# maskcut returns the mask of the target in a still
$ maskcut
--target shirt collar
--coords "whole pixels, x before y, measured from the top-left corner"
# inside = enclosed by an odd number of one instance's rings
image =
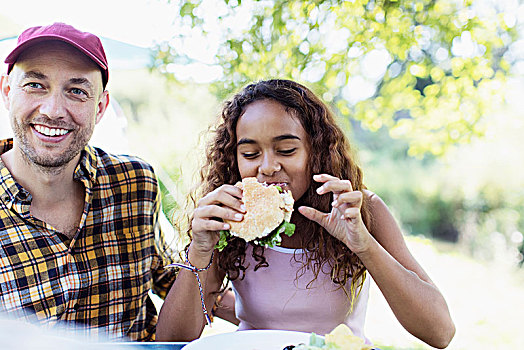
[[[0,199],[7,203],[13,203],[17,199],[23,201],[30,201],[31,197],[30,193],[17,183],[1,159],[0,160]],[[80,181],[87,180],[91,186],[85,186],[88,187],[92,187],[96,182],[97,166],[98,162],[96,150],[88,144],[81,153],[81,157],[78,165],[75,169],[74,175],[74,179]],[[3,154],[13,148],[13,138],[10,139],[0,140],[0,154]]]
[[[10,207],[17,199],[22,202],[26,202],[30,203],[31,199],[31,194],[16,182],[8,169],[0,158],[0,199]],[[0,140],[0,155],[12,149],[13,145],[13,138],[8,139]]]
[[[77,180],[88,179],[93,185],[96,181],[97,169],[98,162],[96,150],[91,146],[88,145],[83,149],[79,163],[75,170],[74,175],[74,179]]]
[[[0,155],[10,150],[13,146],[13,138],[7,138],[9,139],[0,140]]]

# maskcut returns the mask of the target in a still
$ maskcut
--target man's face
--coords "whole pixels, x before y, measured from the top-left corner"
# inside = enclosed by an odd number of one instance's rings
[[[47,41],[33,46],[22,53],[8,77],[2,77],[2,95],[10,116],[11,123],[14,133],[14,151],[22,156],[26,161],[44,168],[64,167],[72,161],[77,162],[83,149],[91,138],[95,125],[101,118],[108,104],[107,92],[103,91],[101,72],[95,64],[79,51],[67,44],[57,41]]]

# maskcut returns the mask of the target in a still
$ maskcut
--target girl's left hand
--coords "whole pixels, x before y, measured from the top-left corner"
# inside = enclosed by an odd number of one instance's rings
[[[317,193],[321,195],[329,193],[333,193],[333,199],[331,213],[324,213],[310,207],[302,206],[298,208],[299,212],[307,218],[316,222],[325,228],[330,234],[344,243],[352,251],[356,254],[366,251],[371,244],[373,239],[363,222],[361,214],[361,210],[363,194],[361,191],[353,191],[350,180],[343,180],[327,174],[313,175],[313,180],[324,184],[317,189]]]

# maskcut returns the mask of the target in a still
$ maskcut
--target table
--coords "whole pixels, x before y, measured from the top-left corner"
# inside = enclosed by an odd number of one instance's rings
[[[110,343],[103,343],[97,344],[97,349],[110,350],[120,349],[124,350],[127,348],[130,350],[179,350],[189,343],[187,342],[114,342]]]

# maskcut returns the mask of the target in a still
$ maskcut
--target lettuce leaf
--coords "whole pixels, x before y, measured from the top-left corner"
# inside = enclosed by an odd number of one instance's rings
[[[325,341],[323,337],[321,337],[314,333],[313,332],[310,336],[309,343],[310,346],[315,346],[321,348],[325,345]]]
[[[293,236],[295,229],[295,225],[289,222],[283,221],[276,229],[266,236],[259,239],[254,239],[254,243],[261,246],[270,247],[279,246],[281,242],[281,232],[289,236]]]
[[[282,240],[280,235],[283,233],[291,237],[294,233],[295,229],[295,225],[289,222],[283,221],[278,227],[265,237],[252,241],[257,245],[269,247],[279,246]],[[221,230],[219,240],[214,248],[221,251],[228,245],[228,241],[234,238],[229,231]]]
[[[229,232],[230,231],[222,230],[220,232],[220,237],[215,247],[215,249],[218,249],[218,251],[222,251],[227,245],[228,244],[228,240],[231,236]]]

